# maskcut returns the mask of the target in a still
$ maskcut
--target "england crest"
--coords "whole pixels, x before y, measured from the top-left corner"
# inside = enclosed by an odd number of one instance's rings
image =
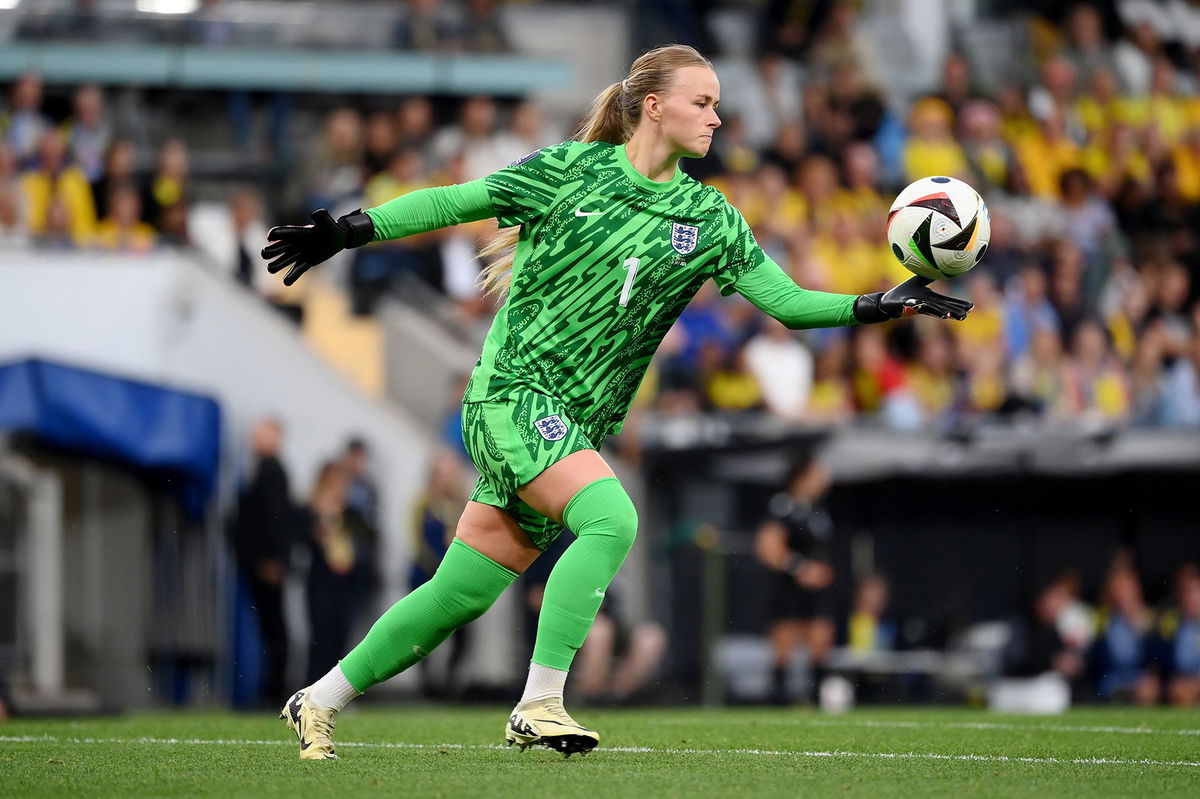
[[[672,222],[671,241],[673,249],[682,255],[688,255],[694,251],[698,242],[698,227],[696,226],[682,224],[677,222]]]
[[[547,441],[557,441],[563,439],[567,433],[567,427],[559,415],[555,414],[535,421],[534,424],[540,435]]]

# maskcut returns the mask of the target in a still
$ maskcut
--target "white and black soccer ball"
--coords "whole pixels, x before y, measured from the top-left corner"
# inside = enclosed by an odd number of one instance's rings
[[[889,211],[887,235],[891,249],[902,265],[917,275],[934,280],[954,278],[967,272],[980,262],[986,252],[990,238],[990,218],[985,203],[974,188],[962,181],[944,176],[933,176],[914,181],[899,193]]]

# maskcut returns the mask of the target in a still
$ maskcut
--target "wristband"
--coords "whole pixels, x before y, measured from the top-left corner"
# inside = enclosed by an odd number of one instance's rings
[[[360,209],[337,219],[339,224],[347,234],[346,249],[355,248],[373,242],[375,237],[375,230],[374,223],[370,216]]]

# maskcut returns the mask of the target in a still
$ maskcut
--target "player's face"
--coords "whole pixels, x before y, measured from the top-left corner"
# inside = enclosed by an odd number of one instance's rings
[[[722,124],[717,112],[720,100],[720,85],[713,70],[704,66],[692,66],[679,69],[675,74],[672,86],[659,100],[661,129],[672,149],[687,157],[702,157],[710,150],[714,130]]]

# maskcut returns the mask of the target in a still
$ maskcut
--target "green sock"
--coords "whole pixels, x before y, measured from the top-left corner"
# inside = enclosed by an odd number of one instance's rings
[[[605,592],[633,544],[637,528],[637,513],[631,500],[616,477],[600,479],[585,486],[573,497],[564,510],[563,522],[578,537],[565,551],[553,569],[546,585],[532,661],[537,664],[560,670],[568,670],[576,653],[584,641],[602,602]]]
[[[441,564],[432,578],[396,603],[379,618],[365,637],[339,664],[348,681],[360,693],[406,669],[427,656],[453,632],[483,614],[519,575],[497,563],[456,538],[452,542]]]

